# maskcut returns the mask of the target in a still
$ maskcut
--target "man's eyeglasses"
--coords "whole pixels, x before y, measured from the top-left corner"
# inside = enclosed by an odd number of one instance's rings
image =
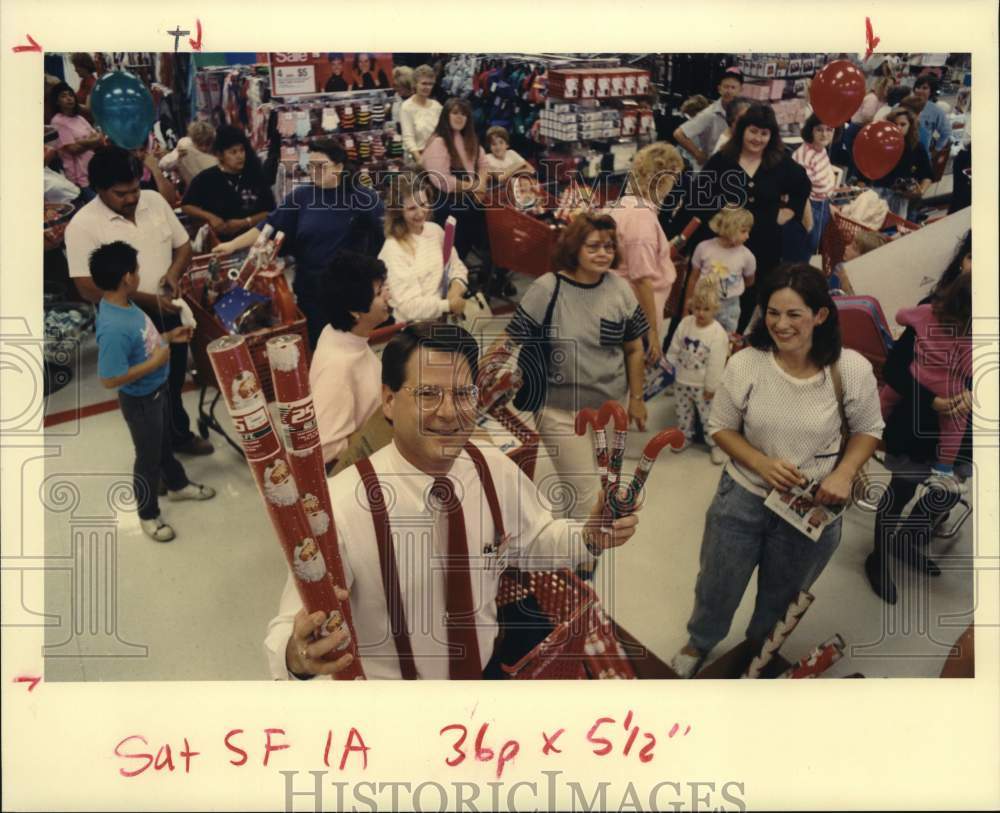
[[[436,385],[425,385],[415,386],[403,385],[402,388],[412,394],[420,409],[425,412],[432,412],[438,410],[442,405],[446,391],[450,393],[456,409],[467,411],[473,410],[478,406],[479,388],[473,385],[458,388],[446,389]]]

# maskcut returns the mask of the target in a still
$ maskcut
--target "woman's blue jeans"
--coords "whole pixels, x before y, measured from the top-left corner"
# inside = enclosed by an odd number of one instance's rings
[[[838,518],[828,526],[817,540],[812,541],[764,505],[764,499],[743,488],[724,472],[707,514],[700,555],[700,571],[696,581],[694,609],[687,626],[691,645],[706,655],[726,636],[754,569],[758,569],[756,605],[745,635],[748,639],[762,643],[801,590],[808,590],[826,566],[840,542],[842,520]]]

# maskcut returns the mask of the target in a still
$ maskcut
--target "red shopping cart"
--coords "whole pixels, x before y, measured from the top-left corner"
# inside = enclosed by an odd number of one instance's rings
[[[230,438],[215,416],[215,410],[222,394],[207,353],[208,343],[231,333],[213,310],[213,303],[237,284],[229,278],[229,270],[240,268],[245,256],[233,255],[225,257],[209,254],[194,256],[188,269],[180,278],[180,293],[191,309],[197,324],[190,346],[195,368],[195,376],[200,389],[197,424],[200,435],[207,439],[209,430],[214,431],[242,455],[240,445]],[[305,316],[296,308],[296,319],[287,323],[278,323],[242,334],[247,343],[262,390],[268,402],[274,401],[273,385],[266,353],[266,342],[275,335],[298,334],[305,340],[302,346],[309,347]],[[258,274],[254,290],[258,293],[266,293],[267,289],[263,273]],[[208,392],[210,387],[217,391],[210,399]]]

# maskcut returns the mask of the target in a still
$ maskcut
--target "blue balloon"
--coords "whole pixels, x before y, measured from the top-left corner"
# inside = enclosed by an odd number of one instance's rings
[[[91,95],[91,109],[96,122],[113,142],[124,149],[132,149],[144,146],[156,118],[151,94],[139,78],[126,71],[113,71],[104,75],[96,82]]]

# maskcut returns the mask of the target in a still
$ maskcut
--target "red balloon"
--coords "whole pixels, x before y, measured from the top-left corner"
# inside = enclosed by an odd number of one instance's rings
[[[904,151],[904,137],[901,129],[893,123],[886,121],[878,121],[866,125],[858,132],[853,145],[853,155],[855,164],[862,174],[870,180],[876,180],[885,176],[896,166]]]
[[[813,110],[822,123],[831,127],[838,127],[846,123],[860,107],[866,91],[865,77],[861,70],[847,60],[837,60],[826,65],[816,73],[810,86],[809,95]]]

